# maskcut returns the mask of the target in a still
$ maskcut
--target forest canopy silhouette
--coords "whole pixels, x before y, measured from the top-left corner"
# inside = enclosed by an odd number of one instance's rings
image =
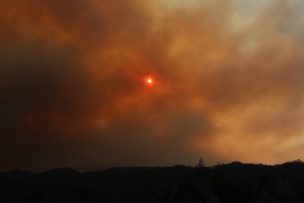
[[[34,173],[23,171],[11,171],[4,174],[0,174],[0,201],[17,203],[26,202],[84,202],[91,203],[95,202],[116,203],[120,202],[177,203],[195,203],[199,202],[206,203],[234,203],[238,202],[243,203],[255,202],[260,203],[265,202],[298,203],[303,202],[304,198],[303,193],[303,186],[304,180],[303,175],[304,165],[302,161],[295,161],[273,166],[269,166],[260,164],[244,164],[240,162],[234,162],[227,164],[218,165],[211,167],[203,167],[195,168],[187,166],[163,167],[135,167],[111,168],[104,171],[81,173],[69,168],[57,169],[40,173]]]

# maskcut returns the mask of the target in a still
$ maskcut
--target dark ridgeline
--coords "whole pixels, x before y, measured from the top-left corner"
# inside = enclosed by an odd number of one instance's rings
[[[200,203],[237,202],[244,203],[248,202],[267,203],[273,203],[282,202],[291,203],[304,202],[304,163],[300,161],[294,161],[278,165],[270,166],[259,164],[244,164],[236,162],[209,167],[202,166],[203,161],[196,168],[183,166],[167,167],[136,167],[114,168],[99,172],[79,173],[70,168],[58,169],[38,174],[24,171],[13,171],[6,173],[0,173],[0,203],[67,203],[71,202],[96,203],[157,203],[161,202],[166,203]]]

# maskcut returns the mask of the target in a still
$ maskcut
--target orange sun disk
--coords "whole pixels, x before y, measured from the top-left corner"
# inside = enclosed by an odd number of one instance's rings
[[[149,78],[146,78],[146,81],[147,85],[151,85],[149,86],[153,85],[154,82],[152,78],[151,77],[147,77]]]

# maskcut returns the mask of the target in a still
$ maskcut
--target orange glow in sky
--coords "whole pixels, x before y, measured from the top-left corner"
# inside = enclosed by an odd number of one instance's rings
[[[154,82],[153,78],[149,77],[147,77],[146,80],[146,84],[150,86],[151,86],[155,83]]]

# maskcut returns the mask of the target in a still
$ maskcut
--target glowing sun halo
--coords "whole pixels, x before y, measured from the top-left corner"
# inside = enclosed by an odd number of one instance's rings
[[[154,81],[153,78],[149,77],[147,78],[146,79],[146,84],[150,86],[153,85]]]

